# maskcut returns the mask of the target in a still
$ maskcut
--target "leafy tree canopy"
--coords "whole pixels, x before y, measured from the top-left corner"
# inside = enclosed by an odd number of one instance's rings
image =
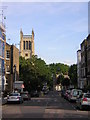
[[[52,75],[55,74],[55,75],[58,74],[62,74],[60,73],[67,74],[68,74],[69,66],[67,65],[61,64],[63,63],[59,63],[53,64],[55,63],[48,65],[46,64],[45,61],[40,58],[39,59],[37,55],[36,55],[34,56],[33,56],[29,59],[25,60],[25,58],[21,57],[20,56],[19,63],[20,73],[19,77],[20,75],[19,79],[24,81],[25,89],[29,91],[38,89],[41,90],[43,86],[43,83],[47,82],[48,85],[51,89],[53,86],[53,79]],[[60,82],[60,80],[57,81]]]
[[[41,89],[43,85],[44,81],[45,82],[49,83],[47,84],[50,85],[52,84],[51,79],[52,81],[51,74],[49,67],[46,65],[45,61],[40,58],[37,58],[37,56],[33,56],[29,59],[25,60],[25,58],[20,57],[20,61],[19,59],[20,63],[20,80],[23,80],[24,81],[25,87],[28,91],[32,90]]]
[[[76,87],[77,85],[77,66],[78,65],[74,64],[72,65],[71,65],[69,69],[68,74],[70,78],[71,84],[75,85]]]
[[[65,64],[59,63],[55,63],[57,64],[54,63],[52,64],[49,65],[49,66],[52,73],[59,74],[63,73],[64,74],[68,74],[69,66]]]

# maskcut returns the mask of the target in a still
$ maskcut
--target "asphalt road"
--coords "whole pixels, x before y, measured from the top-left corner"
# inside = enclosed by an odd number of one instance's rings
[[[75,103],[71,103],[66,100],[60,96],[60,93],[51,91],[48,95],[46,95],[36,98],[31,98],[31,100],[29,101],[24,101],[24,103],[22,104],[7,104],[2,106],[2,118],[10,118],[8,119],[13,118],[75,118],[73,119],[77,118],[81,118],[80,119],[84,118],[86,119],[90,118],[90,111],[81,111],[76,109],[76,107]]]

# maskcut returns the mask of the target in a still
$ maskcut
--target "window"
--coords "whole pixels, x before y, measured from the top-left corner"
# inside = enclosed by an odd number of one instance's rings
[[[26,41],[26,49],[28,49],[28,41]]]
[[[29,40],[29,50],[31,50],[31,42]]]
[[[6,72],[10,72],[10,66],[6,66]]]
[[[23,48],[25,51],[25,41],[23,41]]]
[[[6,58],[10,58],[10,51],[8,49],[6,52]]]
[[[83,74],[85,77],[85,67],[83,70]]]

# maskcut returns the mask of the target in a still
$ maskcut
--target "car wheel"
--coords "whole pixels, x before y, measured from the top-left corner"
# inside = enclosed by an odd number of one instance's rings
[[[84,109],[83,108],[81,104],[80,105],[80,110]]]
[[[71,101],[70,97],[69,99],[68,99],[70,103]]]
[[[21,102],[23,101],[19,101],[19,104],[23,103]]]

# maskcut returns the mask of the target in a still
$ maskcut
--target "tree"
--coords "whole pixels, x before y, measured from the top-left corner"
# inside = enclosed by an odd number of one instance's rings
[[[54,64],[56,63],[54,63],[49,65],[51,72],[55,74],[59,74],[63,73],[64,74],[68,74],[69,66],[65,64],[59,63]]]
[[[36,57],[38,56],[33,56],[29,59],[25,60],[24,58],[20,57],[20,61],[19,59],[20,63],[20,80],[23,80],[24,81],[25,89],[29,91],[30,92],[31,90],[35,90],[42,89],[44,81],[45,82],[47,82],[48,86],[51,86],[52,84],[51,80],[52,82],[51,73],[49,68],[46,64],[45,61],[40,58]]]
[[[64,76],[62,74],[58,76],[57,80],[57,84],[63,83],[61,82],[64,80]]]
[[[71,65],[69,69],[68,74],[70,78],[71,84],[75,86],[76,88],[77,86],[77,66],[78,65],[74,64],[72,65]]]
[[[67,74],[68,72],[69,67],[70,66],[59,63],[53,64],[55,63],[48,65],[46,64],[45,61],[40,58],[39,59],[37,55],[34,56],[33,55],[30,59],[24,60],[26,59],[22,57],[21,56],[19,60],[20,64],[19,63],[20,67],[19,65],[20,71],[20,76],[19,74],[20,80],[23,80],[24,82],[25,89],[29,91],[30,92],[32,90],[40,89],[41,90],[43,86],[44,85],[42,84],[46,82],[48,86],[48,87],[52,88],[53,86],[53,81],[52,74],[62,74],[60,73]],[[58,83],[62,81],[58,80]]]
[[[68,78],[64,78],[61,82],[62,86],[69,86],[70,84],[70,79]]]

